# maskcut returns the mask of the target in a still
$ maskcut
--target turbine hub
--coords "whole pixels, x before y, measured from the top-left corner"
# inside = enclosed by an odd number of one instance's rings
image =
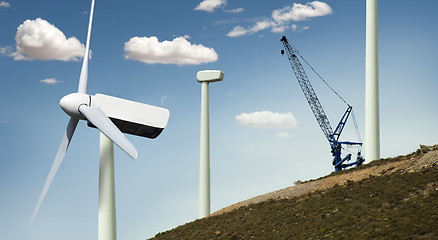
[[[84,120],[85,120],[85,118],[79,111],[79,107],[82,105],[90,106],[91,104],[91,96],[86,94],[80,93],[71,93],[71,94],[64,96],[60,101],[60,105],[64,112],[70,116],[74,118],[78,118]]]

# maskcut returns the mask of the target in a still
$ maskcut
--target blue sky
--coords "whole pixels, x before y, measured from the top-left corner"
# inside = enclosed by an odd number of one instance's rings
[[[91,42],[92,58],[89,65],[88,94],[101,93],[159,106],[165,96],[164,106],[170,110],[169,124],[156,140],[127,136],[140,152],[135,162],[119,149],[115,147],[117,223],[118,239],[143,239],[196,219],[198,215],[200,84],[196,82],[197,70],[218,69],[225,71],[224,81],[210,85],[211,171],[211,205],[213,211],[254,196],[293,185],[293,181],[317,178],[332,172],[330,149],[307,104],[286,57],[280,55],[282,35],[286,35],[290,41],[322,76],[354,107],[362,137],[364,133],[365,1],[338,0],[317,2],[282,0],[272,1],[224,0],[156,1],[96,1]],[[0,239],[97,239],[98,131],[80,122],[66,156],[31,228],[28,223],[69,119],[59,106],[59,98],[77,90],[83,53],[75,54],[85,42],[90,1],[2,1],[0,5],[0,109]],[[381,157],[389,157],[409,153],[422,144],[436,144],[438,135],[436,102],[438,86],[436,72],[438,49],[438,17],[435,12],[438,2],[427,0],[420,3],[402,0],[379,0],[379,54]],[[338,122],[346,107],[327,87],[306,69],[332,125]],[[266,111],[267,115],[238,122],[236,116]],[[345,140],[355,140],[354,129],[350,121],[344,132]],[[59,44],[63,37],[77,39],[77,43]],[[131,39],[140,39],[138,44],[130,44]]]

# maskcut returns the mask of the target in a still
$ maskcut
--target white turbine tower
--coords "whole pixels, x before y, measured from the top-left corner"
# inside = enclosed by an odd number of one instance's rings
[[[90,95],[86,94],[88,75],[88,65],[89,49],[93,15],[94,9],[94,0],[92,0],[86,46],[79,82],[78,92],[64,96],[60,101],[60,106],[70,117],[65,133],[45,183],[30,221],[30,226],[35,218],[40,207],[65,155],[79,120],[87,120],[88,126],[97,128],[101,131],[100,143],[99,184],[98,228],[98,240],[116,240],[115,211],[114,170],[114,163],[113,142],[117,145],[131,157],[137,159],[137,150],[122,133],[125,133],[155,139],[163,130],[167,124],[170,112],[166,109],[123,99],[102,94]]]
[[[366,0],[366,61],[365,105],[365,157],[370,161],[376,160],[380,158],[380,147],[379,114],[379,92],[378,69],[378,43],[377,20],[377,0]]]
[[[210,154],[209,131],[209,83],[212,82],[222,81],[224,76],[224,72],[217,70],[206,70],[197,72],[197,81],[201,83],[201,113],[200,146],[200,162],[199,197],[199,218],[203,218],[210,215]]]

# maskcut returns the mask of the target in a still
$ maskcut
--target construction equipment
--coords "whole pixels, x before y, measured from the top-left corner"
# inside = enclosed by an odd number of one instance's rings
[[[284,35],[281,39],[285,49],[281,51],[282,55],[286,52],[292,68],[302,90],[313,113],[320,127],[330,144],[331,148],[331,152],[334,158],[332,163],[336,172],[355,165],[360,166],[365,160],[361,153],[362,142],[360,141],[360,137],[357,125],[352,108],[337,92],[333,90],[323,78],[317,73],[288,41]],[[324,111],[320,102],[309,80],[305,71],[298,58],[298,54],[309,66],[329,87],[348,107],[336,128],[335,131],[333,131],[327,116]],[[340,141],[339,138],[351,113],[352,114],[359,142]],[[347,163],[343,163],[350,161],[352,154],[349,154],[343,158],[341,156],[341,151],[343,145],[358,146],[359,148],[355,162]]]

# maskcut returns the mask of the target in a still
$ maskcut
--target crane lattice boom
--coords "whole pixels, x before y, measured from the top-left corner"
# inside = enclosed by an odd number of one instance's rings
[[[295,51],[284,36],[281,40],[283,43],[292,68],[296,76],[302,90],[306,98],[306,99],[310,106],[318,123],[329,142],[333,142],[333,131],[327,116],[324,111],[320,102],[310,82],[304,69],[299,60]]]
[[[299,53],[289,43],[284,35],[281,40],[282,42],[291,66],[302,90],[311,109],[319,125],[330,144],[332,154],[334,157],[333,163],[336,171],[342,170],[344,168],[354,165],[359,166],[364,162],[364,158],[361,155],[359,150],[356,163],[342,164],[351,159],[351,154],[349,154],[345,157],[341,159],[341,152],[342,144],[349,145],[362,145],[362,143],[352,142],[338,142],[342,131],[352,110],[352,106],[347,103],[335,92],[348,106],[348,107],[342,118],[336,128],[334,133],[327,116],[324,111],[320,102],[311,84],[303,67],[298,58]],[[329,86],[333,91],[333,89]]]

